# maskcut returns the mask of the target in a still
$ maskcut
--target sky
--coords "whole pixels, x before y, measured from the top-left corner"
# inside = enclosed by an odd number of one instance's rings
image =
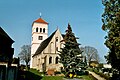
[[[23,45],[27,45],[31,44],[31,33],[32,25],[33,21],[34,21],[40,17],[40,13],[42,14],[41,16],[45,21],[49,23],[49,35],[57,29],[57,27],[59,28],[62,34],[64,34],[66,29],[67,29],[68,23],[71,25],[73,32],[77,38],[79,36],[78,43],[82,44],[79,46],[83,47],[86,46],[90,46],[96,48],[101,59],[101,62],[105,62],[104,56],[106,55],[108,51],[105,45],[104,44],[105,40],[104,37],[106,36],[106,32],[105,32],[101,29],[102,23],[101,19],[103,18],[101,16],[104,10],[101,0],[58,0],[0,0],[0,25],[15,42],[14,42],[12,47],[14,48],[14,57],[18,57],[19,52],[20,54],[20,49]]]

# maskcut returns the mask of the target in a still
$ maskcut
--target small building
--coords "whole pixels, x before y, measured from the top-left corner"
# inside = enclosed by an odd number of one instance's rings
[[[15,60],[13,61],[14,48],[12,48],[12,45],[14,42],[2,28],[0,26],[0,80],[16,80],[17,78],[17,66],[16,68],[17,65],[15,64],[11,64],[14,63]],[[18,61],[17,61],[17,64],[20,62]]]
[[[14,42],[7,34],[0,26],[0,62],[8,62],[6,63],[10,64],[13,57],[14,52],[14,48],[12,48],[12,45]]]
[[[112,68],[111,64],[104,63],[103,66],[105,68]]]
[[[90,61],[89,64],[90,67],[98,67],[99,64],[98,61]]]

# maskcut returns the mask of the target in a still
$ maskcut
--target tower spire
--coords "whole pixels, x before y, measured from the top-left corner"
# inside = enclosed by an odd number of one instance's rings
[[[42,15],[41,11],[39,15],[40,15],[40,19]]]

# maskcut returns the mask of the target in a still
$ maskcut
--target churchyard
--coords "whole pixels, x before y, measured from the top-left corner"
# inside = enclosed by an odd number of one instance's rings
[[[70,78],[65,78],[65,76],[63,75],[59,76],[61,75],[58,76],[56,73],[54,76],[47,75],[34,69],[30,69],[29,71],[22,71],[22,72],[19,76],[19,80],[22,80],[20,79],[25,80],[96,80],[93,76],[88,74],[89,75],[82,75],[78,77]],[[61,74],[62,74],[62,73],[61,72]]]

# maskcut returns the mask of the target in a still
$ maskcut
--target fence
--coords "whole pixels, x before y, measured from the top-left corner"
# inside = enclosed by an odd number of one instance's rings
[[[0,65],[0,80],[17,80],[17,78],[18,68],[16,66],[12,66],[8,67],[5,65]]]

